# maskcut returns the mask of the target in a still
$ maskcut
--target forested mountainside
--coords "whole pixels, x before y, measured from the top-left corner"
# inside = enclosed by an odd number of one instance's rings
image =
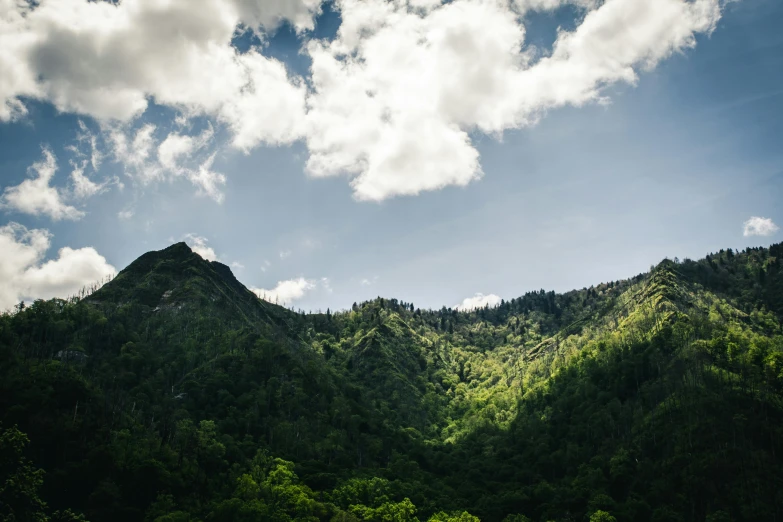
[[[96,292],[80,300],[37,301],[0,317],[0,520],[7,521],[346,521],[738,521],[783,520],[783,383],[783,245],[715,253],[699,261],[666,260],[640,276],[561,294],[541,290],[473,312],[419,310],[411,303],[379,298],[340,313],[300,314],[257,299],[221,263],[205,261],[182,243],[142,256]]]

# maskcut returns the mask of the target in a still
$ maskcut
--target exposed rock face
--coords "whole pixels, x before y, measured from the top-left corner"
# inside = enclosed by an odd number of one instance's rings
[[[58,360],[80,363],[85,363],[89,356],[82,352],[73,350],[59,350],[55,356]]]

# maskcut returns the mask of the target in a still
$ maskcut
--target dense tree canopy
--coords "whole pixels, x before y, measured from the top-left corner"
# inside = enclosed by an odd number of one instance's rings
[[[161,522],[258,520],[367,521],[735,521],[780,520],[783,516],[783,473],[776,457],[783,454],[783,246],[718,252],[698,261],[665,260],[645,275],[561,294],[542,290],[474,311],[416,309],[412,303],[380,298],[338,313],[300,314],[257,299],[220,263],[204,261],[181,243],[162,251],[145,254],[102,288],[81,300],[36,301],[0,318],[0,521],[150,521]]]

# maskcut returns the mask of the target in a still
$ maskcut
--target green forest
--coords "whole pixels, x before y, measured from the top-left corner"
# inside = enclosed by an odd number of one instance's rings
[[[181,242],[163,250],[144,254],[102,287],[76,298],[32,301],[0,316],[0,521],[183,522],[258,521],[665,522],[783,521],[783,404],[783,244],[740,251],[722,250],[699,260],[664,260],[641,275],[560,294],[542,289],[475,311],[418,309],[414,304],[386,297],[355,304],[347,311],[304,314],[261,300],[238,281],[226,265],[202,259]]]

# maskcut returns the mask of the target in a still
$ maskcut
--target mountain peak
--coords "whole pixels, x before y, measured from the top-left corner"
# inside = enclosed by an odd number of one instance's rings
[[[164,249],[159,252],[176,253],[191,253],[192,249],[188,246],[186,242],[182,241],[175,243]]]
[[[192,301],[196,298],[213,295],[226,278],[236,290],[237,285],[228,267],[216,273],[215,267],[196,253],[184,242],[179,242],[161,250],[148,252],[139,257],[118,274],[116,278],[98,291],[91,300],[121,302],[136,302],[153,308],[158,305],[163,294],[170,291],[184,301]]]
[[[90,303],[110,309],[128,305],[140,306],[144,313],[165,314],[195,313],[203,317],[219,317],[227,324],[243,324],[255,330],[265,329],[274,323],[274,328],[285,321],[279,317],[289,311],[261,301],[257,296],[236,279],[230,268],[223,263],[206,260],[196,253],[185,242],[178,242],[164,249],[145,253],[120,272],[113,280],[106,284],[88,298]]]

